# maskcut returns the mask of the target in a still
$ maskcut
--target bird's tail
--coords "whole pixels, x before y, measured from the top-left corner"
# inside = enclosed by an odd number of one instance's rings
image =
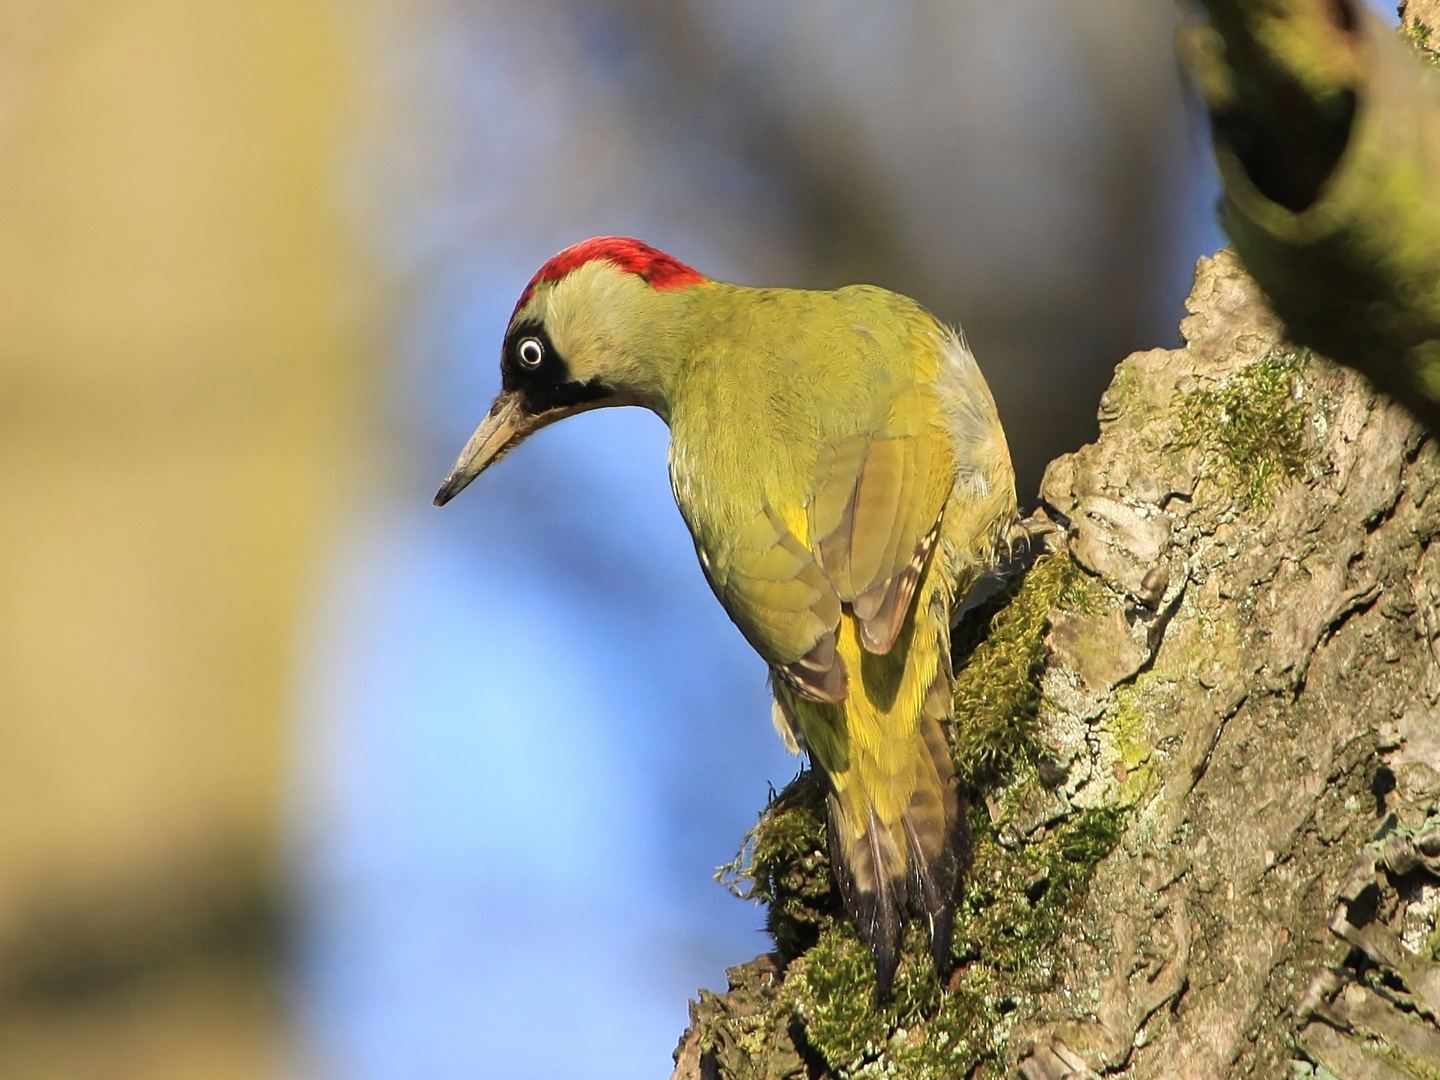
[[[856,656],[852,671],[866,669],[864,680],[853,680],[847,700],[831,707],[790,701],[812,757],[829,780],[829,834],[832,860],[846,906],[874,957],[880,995],[887,995],[898,965],[904,923],[910,914],[926,923],[936,968],[942,977],[949,971],[956,885],[970,854],[970,836],[958,790],[946,729],[953,711],[952,681],[943,641],[928,681],[918,682],[913,666],[919,658],[898,649],[889,656]],[[882,669],[894,665],[890,679]]]

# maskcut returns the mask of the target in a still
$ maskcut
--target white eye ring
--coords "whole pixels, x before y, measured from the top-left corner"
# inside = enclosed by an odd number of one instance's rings
[[[544,346],[537,338],[528,337],[521,340],[517,347],[517,356],[523,366],[530,368],[538,367],[544,358]]]

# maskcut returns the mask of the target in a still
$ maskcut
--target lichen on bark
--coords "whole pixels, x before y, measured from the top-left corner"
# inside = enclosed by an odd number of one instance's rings
[[[1225,253],[1200,264],[1182,349],[1135,354],[1121,365],[1101,407],[1101,438],[1050,466],[1041,493],[1064,538],[1006,591],[957,627],[957,764],[969,797],[977,850],[958,907],[954,973],[940,986],[917,933],[909,938],[893,998],[877,1003],[869,958],[836,902],[825,857],[823,798],[817,778],[805,773],[769,807],[732,875],[768,908],[777,951],[731,972],[731,992],[702,995],[677,1056],[676,1077],[904,1077],[997,1076],[1258,1077],[1340,1066],[1333,1042],[1369,1061],[1382,1051],[1330,1024],[1359,992],[1421,1002],[1432,971],[1440,884],[1421,866],[1397,876],[1376,862],[1381,902],[1344,908],[1358,934],[1403,942],[1385,969],[1335,929],[1340,894],[1377,826],[1415,836],[1440,788],[1439,574],[1426,555],[1440,528],[1440,455],[1411,418],[1352,373],[1289,343],[1235,258]],[[1423,1076],[1398,1042],[1382,1058],[1395,1075]]]

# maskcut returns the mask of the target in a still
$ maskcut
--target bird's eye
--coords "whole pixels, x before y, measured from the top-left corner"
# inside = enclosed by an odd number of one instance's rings
[[[524,367],[533,368],[538,367],[544,358],[544,348],[541,342],[533,337],[527,337],[520,341],[517,348],[517,356]]]

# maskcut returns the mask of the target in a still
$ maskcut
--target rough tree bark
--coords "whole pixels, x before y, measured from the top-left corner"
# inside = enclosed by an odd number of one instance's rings
[[[865,951],[839,911],[825,858],[822,809],[815,778],[804,774],[768,807],[730,876],[737,889],[767,904],[776,951],[732,970],[727,994],[702,993],[676,1055],[676,1078],[1021,1076],[1031,1080],[1095,1077],[1440,1077],[1440,560],[1428,551],[1440,528],[1440,448],[1411,414],[1354,372],[1294,344],[1237,257],[1224,252],[1200,265],[1180,348],[1132,355],[1101,402],[1099,440],[1052,463],[1042,486],[1042,512],[1061,526],[1025,576],[963,621],[957,634],[957,764],[971,801],[977,851],[958,914],[955,973],[938,986],[918,938],[909,944],[892,999],[877,1002]],[[1324,325],[1284,302],[1284,261],[1263,262],[1268,292],[1280,298],[1292,330]],[[1399,370],[1423,371],[1425,352],[1358,351],[1357,356],[1402,358]],[[1377,317],[1352,332],[1352,340],[1400,325]],[[1363,134],[1370,102],[1362,92],[1349,122]],[[1396,378],[1396,392],[1425,393],[1425,378]],[[1433,286],[1405,310],[1424,314]],[[1349,148],[1330,164],[1343,175]]]

